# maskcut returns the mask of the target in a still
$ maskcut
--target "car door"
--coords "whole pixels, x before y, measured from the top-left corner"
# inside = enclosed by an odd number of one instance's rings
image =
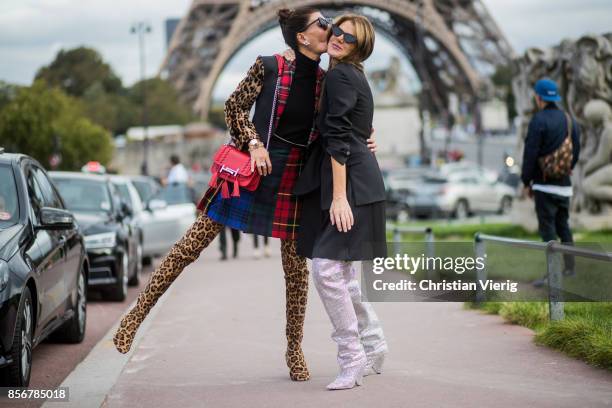
[[[78,271],[80,270],[81,256],[81,243],[76,224],[73,227],[62,230],[54,231],[57,235],[64,256],[63,265],[61,269],[61,277],[64,283],[65,290],[62,296],[65,301],[77,288]],[[37,166],[33,167],[36,179],[41,187],[45,200],[45,207],[57,208],[65,210],[66,208],[58,192],[44,170]]]
[[[58,232],[42,229],[40,215],[41,210],[45,205],[45,199],[42,188],[37,180],[32,164],[27,164],[25,170],[28,193],[34,217],[32,221],[34,225],[35,242],[39,252],[39,258],[35,260],[35,274],[40,296],[39,300],[38,327],[44,331],[58,316],[60,307],[64,298],[65,289],[62,274],[65,262],[62,243]]]
[[[485,192],[482,185],[479,182],[476,174],[470,172],[468,173],[460,174],[457,179],[457,183],[460,188],[462,196],[467,200],[470,211],[477,212],[483,211],[483,203]]]
[[[139,233],[140,228],[138,224],[137,213],[139,209],[133,199],[130,193],[127,183],[116,183],[112,182],[113,186],[119,200],[127,204],[132,211],[132,215],[123,214],[122,212],[123,222],[128,233],[129,249],[130,271],[139,260],[138,247],[140,238]],[[121,212],[121,204],[119,207]]]
[[[130,270],[135,259],[134,254],[136,250],[135,239],[136,232],[131,217],[125,215],[121,207],[122,197],[117,187],[113,183],[109,181],[108,184],[109,191],[111,195],[113,203],[113,216],[121,226],[121,235],[125,240],[125,250],[128,257],[128,264]]]

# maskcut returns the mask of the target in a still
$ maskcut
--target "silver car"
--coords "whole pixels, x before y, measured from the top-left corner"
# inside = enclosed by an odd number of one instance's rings
[[[187,186],[176,188],[164,188],[156,192],[147,202],[143,202],[134,185],[128,177],[112,176],[112,180],[130,201],[133,210],[134,216],[138,222],[143,233],[143,247],[142,251],[143,263],[147,265],[151,263],[152,257],[162,255],[169,251],[172,246],[185,232],[195,220],[196,210],[190,195],[183,190],[188,188]]]
[[[474,214],[485,213],[494,213],[505,214],[510,211],[514,195],[514,189],[504,183],[498,181],[493,173],[481,170],[468,168],[456,168],[451,170],[433,172],[425,176],[410,192],[406,198],[406,203],[411,216],[453,216],[462,219]]]

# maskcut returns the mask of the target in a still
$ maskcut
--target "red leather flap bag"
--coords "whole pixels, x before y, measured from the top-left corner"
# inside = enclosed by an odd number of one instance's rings
[[[230,145],[223,145],[215,154],[211,168],[212,175],[209,184],[210,187],[216,187],[222,182],[221,190],[222,198],[230,198],[229,187],[229,183],[233,184],[231,196],[236,197],[240,196],[239,188],[244,188],[249,191],[254,191],[257,187],[261,178],[257,171],[251,172],[251,168],[250,163],[251,159],[250,154],[241,151],[235,147]]]

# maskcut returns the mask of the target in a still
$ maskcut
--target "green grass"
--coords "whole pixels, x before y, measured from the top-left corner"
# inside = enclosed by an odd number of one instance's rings
[[[465,308],[476,308],[486,313],[499,315],[509,322],[531,328],[535,333],[534,342],[556,349],[570,356],[581,359],[592,365],[612,371],[612,302],[565,302],[565,320],[554,322],[549,321],[548,302],[484,302],[479,305],[467,302]],[[539,241],[538,233],[531,233],[516,225],[510,224],[480,224],[458,225],[420,222],[412,225],[431,226],[436,241],[473,241],[476,232],[507,237]],[[540,276],[545,269],[545,257],[533,251],[529,252],[524,251],[510,259],[499,259],[505,263],[516,262],[521,268],[514,267],[517,271],[516,279],[525,282]],[[600,231],[574,231],[575,242],[587,243],[611,251],[612,230]],[[501,245],[488,245],[487,249],[490,256],[488,262],[497,254],[501,255],[508,249]],[[410,242],[423,242],[423,234],[403,234],[403,240]],[[495,278],[494,268],[491,268],[490,277]],[[513,249],[515,255],[520,253]]]

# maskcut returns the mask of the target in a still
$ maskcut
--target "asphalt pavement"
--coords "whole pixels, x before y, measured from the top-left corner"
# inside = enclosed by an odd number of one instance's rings
[[[612,407],[612,374],[533,343],[533,333],[530,329],[505,323],[501,317],[463,309],[462,303],[374,303],[385,330],[390,349],[383,374],[366,377],[363,386],[348,391],[326,391],[325,386],[337,373],[336,348],[330,337],[331,326],[311,281],[303,347],[311,374],[311,381],[298,383],[290,381],[284,359],[284,282],[281,268],[278,240],[271,240],[273,257],[256,260],[250,257],[252,238],[242,235],[241,259],[219,262],[217,242],[178,278],[142,326],[132,351],[127,355],[120,355],[112,345],[113,328],[61,385],[70,388],[70,403],[47,402],[44,407],[288,407],[496,407]]]

